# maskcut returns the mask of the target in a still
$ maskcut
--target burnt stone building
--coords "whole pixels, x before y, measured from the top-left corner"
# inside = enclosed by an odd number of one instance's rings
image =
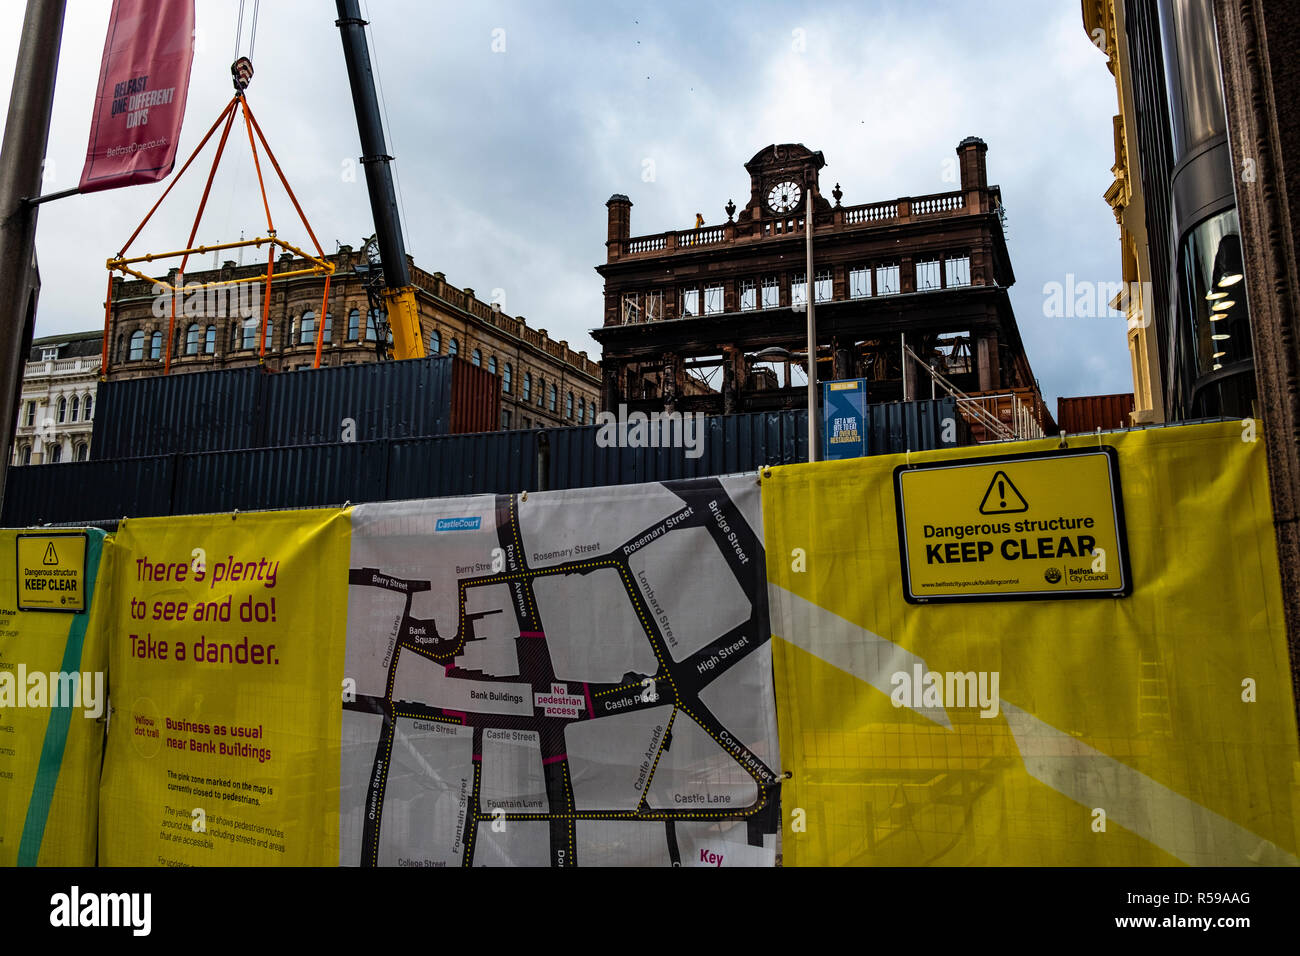
[[[988,396],[1005,422],[1014,406],[1029,409],[1040,427],[1049,421],[1023,347],[1007,291],[1015,279],[1004,238],[1000,187],[987,184],[984,141],[970,136],[956,148],[959,190],[858,205],[842,205],[839,184],[825,197],[820,179],[824,156],[799,144],[768,145],[745,164],[752,190],[742,210],[728,201],[726,223],[633,237],[630,198],[618,193],[608,200],[607,262],[595,268],[605,280],[604,325],[591,333],[602,346],[602,405],[609,410],[624,402],[633,410],[670,410],[727,413],[799,407],[806,405],[806,314],[803,307],[812,288],[818,332],[817,380],[865,377],[871,402],[929,396],[932,377],[913,359],[903,362],[903,343],[961,393]],[[814,276],[806,277],[805,214],[808,191],[814,201]]]

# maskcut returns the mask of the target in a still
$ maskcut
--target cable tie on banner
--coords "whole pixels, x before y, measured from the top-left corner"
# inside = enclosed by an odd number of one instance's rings
[[[527,500],[528,492],[525,490],[520,494],[519,499],[522,502]]]
[[[1099,424],[1096,428],[1096,434],[1098,445],[1098,447],[1102,447],[1103,444],[1101,434],[1102,436],[1102,428]]]
[[[1068,448],[1068,444],[1066,438],[1066,432],[1063,428],[1060,432],[1060,439],[1058,447],[1061,448]]]
[[[236,520],[240,512],[236,508],[232,513],[231,518],[232,516],[232,521]]]
[[[342,510],[347,510],[350,506],[351,504],[350,499],[346,501],[345,502],[342,507]]]
[[[905,463],[906,467],[910,468],[910,448],[905,449]]]

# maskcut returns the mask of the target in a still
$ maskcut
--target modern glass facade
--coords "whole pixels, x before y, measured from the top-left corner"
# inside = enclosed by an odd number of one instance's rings
[[[1126,0],[1125,25],[1135,55],[1131,63],[1152,270],[1167,269],[1167,301],[1156,286],[1160,355],[1165,383],[1165,415],[1168,422],[1215,416],[1245,417],[1256,414],[1253,356],[1235,197],[1236,174],[1229,148],[1212,0]]]

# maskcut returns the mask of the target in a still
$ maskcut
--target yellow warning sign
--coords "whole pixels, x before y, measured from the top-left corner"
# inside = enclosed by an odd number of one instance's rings
[[[82,612],[85,608],[85,573],[86,535],[80,531],[75,533],[17,534],[16,562],[17,600],[19,610]]]
[[[1103,446],[1090,449],[1058,451],[897,467],[894,477],[905,598],[910,602],[1044,598],[1122,597],[1132,590],[1118,471],[1114,448]]]

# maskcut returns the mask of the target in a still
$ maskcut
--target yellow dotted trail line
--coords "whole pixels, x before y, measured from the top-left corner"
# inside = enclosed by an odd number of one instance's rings
[[[400,710],[394,710],[395,717],[401,717],[410,719],[444,723],[457,726],[462,726],[462,721],[458,719],[439,715],[428,715]]]
[[[469,835],[463,861],[463,866],[468,867],[472,866],[474,840],[478,829],[478,817],[479,791],[481,776],[481,761],[474,761],[474,779],[472,791],[470,795],[473,806],[467,809],[467,816]]]
[[[592,698],[606,696],[632,689],[640,689],[644,687],[643,680],[636,680],[632,682],[610,689],[594,693]],[[656,681],[663,679],[659,674],[646,678]]]
[[[680,705],[682,710],[703,730],[715,741],[724,752],[731,756],[740,767],[754,779],[760,796],[760,800],[754,811],[762,808],[766,800],[765,786],[779,782],[781,776],[773,771],[771,781],[764,781],[747,763],[740,759],[741,746],[737,741],[733,746],[729,747],[688,708],[684,705]],[[750,754],[757,761],[757,755]]]
[[[634,608],[641,622],[647,638],[659,664],[659,672],[672,690],[675,702],[680,705],[681,701],[680,695],[655,640],[653,628],[646,616],[639,593],[627,572],[622,566],[616,564]]]
[[[638,806],[638,812],[648,810],[648,795],[659,763],[665,748],[666,742],[670,739],[674,720],[678,709],[674,707],[670,714],[653,763],[645,784]]]
[[[520,565],[524,565],[524,551],[519,530],[519,521],[517,511],[517,496],[510,495],[510,511],[511,525],[517,547],[517,560]],[[534,622],[538,620],[533,601],[530,587],[525,586],[523,590],[531,618]]]
[[[569,865],[574,865],[573,861],[576,859],[576,844],[574,818],[569,818],[568,823],[569,849]],[[576,804],[569,776],[568,762],[566,758],[561,764],[563,777],[568,798],[568,802],[576,808]]]
[[[390,724],[387,737],[386,750],[386,756],[380,761],[380,782],[378,795],[376,801],[377,824],[376,828],[372,858],[372,866],[378,866],[377,860],[380,841],[380,828],[382,824],[382,815],[387,778],[389,761],[391,757],[393,738],[395,731],[395,721]]]

